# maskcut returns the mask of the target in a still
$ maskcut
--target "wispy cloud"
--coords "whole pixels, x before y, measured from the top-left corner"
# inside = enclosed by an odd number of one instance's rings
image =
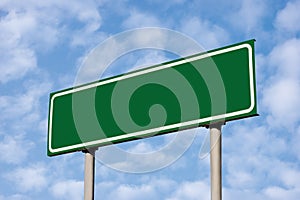
[[[7,179],[15,184],[14,185],[18,188],[18,190],[22,192],[35,191],[40,191],[44,189],[47,185],[48,181],[47,180],[46,173],[46,169],[43,165],[37,164],[31,166],[27,167],[20,167],[10,172],[6,175],[6,179]]]
[[[294,109],[297,107],[300,96],[299,85],[300,71],[298,65],[300,62],[299,56],[298,56],[300,52],[298,47],[300,43],[298,39],[293,38],[277,45],[271,52],[268,58],[269,62],[268,70],[270,75],[265,84],[262,101],[265,108],[269,109],[269,123],[273,126],[284,126],[290,129],[295,127],[300,118],[299,112]]]
[[[298,31],[300,31],[300,25],[299,23],[300,19],[300,15],[299,11],[300,7],[300,1],[298,0],[294,1],[289,1],[283,9],[278,12],[276,17],[275,24],[276,28],[282,32],[283,31],[292,32],[290,33],[295,33]]]
[[[71,180],[67,180],[65,181],[61,181],[54,184],[50,189],[51,192],[54,197],[58,199],[62,199],[69,200],[67,199],[79,200],[83,199],[83,182],[81,181]]]
[[[140,11],[136,10],[131,10],[130,13],[129,17],[123,22],[123,26],[127,29],[133,28],[150,27],[157,27],[162,25],[162,23],[159,19],[154,16],[153,16],[150,14],[144,13]]]
[[[205,48],[205,50],[209,50],[215,48],[216,48],[221,44],[225,43],[229,40],[229,36],[226,30],[219,26],[207,20],[202,20],[201,18],[195,17],[190,17],[185,19],[181,20],[180,24],[181,24],[180,30],[184,33],[195,39],[197,42]]]
[[[266,9],[267,7],[265,1],[261,1],[257,0],[253,1],[254,0],[243,0],[241,1],[235,1],[236,5],[234,6],[237,10],[232,10],[232,14],[229,14],[229,18],[233,27],[237,27],[239,31],[241,31],[248,34],[251,32],[255,32],[255,30],[259,30],[261,27],[263,20],[263,18],[266,14]]]
[[[196,200],[200,198],[203,199],[209,199],[210,195],[210,191],[209,186],[207,183],[200,181],[196,181],[194,182],[185,182],[181,183],[176,190],[174,190],[173,194],[169,195],[172,197],[168,197],[165,199],[170,200],[178,200],[185,199],[192,200]]]
[[[0,141],[0,151],[5,152],[5,153],[0,154],[0,161],[4,163],[11,164],[19,164],[26,160],[27,157],[29,153],[29,150],[33,148],[34,145],[35,144],[27,139],[24,139],[24,136],[20,135],[14,135],[12,136],[4,136],[3,140]]]

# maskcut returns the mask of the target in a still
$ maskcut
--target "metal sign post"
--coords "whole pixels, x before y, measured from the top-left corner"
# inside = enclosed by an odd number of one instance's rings
[[[211,200],[221,200],[222,198],[222,162],[221,149],[222,145],[221,144],[222,140],[221,136],[221,131],[222,123],[215,123],[217,124],[212,124],[210,127],[210,142],[211,150],[210,157],[211,177]]]
[[[93,148],[83,151],[85,154],[85,164],[84,183],[84,200],[94,200],[94,183],[95,165],[95,151],[98,149],[96,148]]]

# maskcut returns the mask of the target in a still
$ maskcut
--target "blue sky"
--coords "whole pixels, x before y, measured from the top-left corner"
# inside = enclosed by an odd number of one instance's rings
[[[83,199],[83,190],[84,154],[79,152],[50,158],[46,156],[47,126],[49,93],[72,86],[82,62],[92,49],[109,37],[132,28],[155,27],[166,28],[181,32],[192,38],[207,50],[220,47],[250,39],[256,39],[256,68],[259,117],[227,123],[223,128],[223,199],[259,199],[263,200],[298,199],[300,195],[300,120],[298,108],[300,97],[300,1],[242,0],[224,1],[208,0],[188,1],[184,0],[168,1],[106,1],[61,1],[57,0],[33,1],[11,1],[1,0],[0,5],[0,113],[0,200],[5,199]],[[196,137],[189,149],[175,162],[160,170],[139,174],[133,174],[115,170],[100,162],[96,162],[96,199],[143,200],[154,199],[181,200],[210,199],[209,157],[199,159],[200,148],[207,133],[206,129],[198,127]],[[147,65],[170,59],[171,55],[162,51],[149,50],[126,55],[117,62],[113,66],[107,73],[112,76],[129,70],[124,65]],[[136,153],[145,153],[157,150],[162,144],[176,136],[172,135],[138,141],[118,146],[124,150]]]

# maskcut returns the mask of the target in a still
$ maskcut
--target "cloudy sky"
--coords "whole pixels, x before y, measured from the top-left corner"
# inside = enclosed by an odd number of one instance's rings
[[[223,128],[223,199],[251,199],[271,200],[284,199],[297,200],[300,194],[300,113],[298,108],[300,97],[300,1],[243,0],[225,1],[210,0],[142,1],[110,1],[106,0],[68,1],[51,0],[39,1],[16,1],[0,0],[0,7],[0,146],[0,199],[46,199],[83,199],[84,153],[78,152],[49,158],[46,153],[48,109],[49,93],[58,90],[73,86],[79,69],[89,52],[108,38],[121,32],[135,28],[152,27],[166,28],[177,31],[193,39],[206,50],[212,49],[251,39],[256,39],[256,65],[258,109],[261,116],[227,123]],[[96,161],[96,199],[143,200],[154,199],[181,200],[210,199],[209,156],[199,160],[200,148],[207,133],[206,128],[197,128],[195,139],[188,149],[179,159],[162,169],[147,173],[135,174],[112,169],[103,162]],[[126,55],[121,61],[108,71],[109,76],[129,71],[128,66],[148,65],[170,59],[171,55],[161,50],[142,51]],[[141,154],[157,150],[165,142],[176,136],[172,135],[154,138],[117,146],[125,151]]]

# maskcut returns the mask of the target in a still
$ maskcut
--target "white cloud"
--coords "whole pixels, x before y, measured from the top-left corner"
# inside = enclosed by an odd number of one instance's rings
[[[128,200],[135,200],[146,199],[144,200],[151,199],[156,199],[158,198],[155,193],[155,191],[153,187],[149,185],[134,186],[126,185],[121,185],[117,187],[114,192],[111,193],[108,199]]]
[[[256,70],[256,74],[257,90],[258,92],[262,90],[263,87],[264,89],[264,82],[266,79],[266,67],[265,67],[267,64],[267,56],[266,56],[262,54],[256,54],[255,57],[256,66],[255,72]]]
[[[241,1],[237,1],[234,3],[238,4],[238,10],[232,10],[232,14],[229,15],[229,18],[233,26],[238,27],[242,32],[251,33],[255,32],[255,30],[259,30],[260,28],[261,23],[263,20],[263,18],[266,13],[266,8],[265,1],[255,0],[245,0]]]
[[[252,174],[247,171],[241,171],[241,170],[229,174],[228,177],[229,184],[234,187],[242,188],[246,188],[250,186],[248,185],[253,185],[253,174]]]
[[[27,73],[32,70],[36,68],[37,63],[36,59],[35,52],[26,45],[22,43],[22,33],[19,29],[25,32],[27,31],[23,29],[28,29],[34,23],[32,19],[20,16],[17,17],[15,13],[10,13],[0,21],[0,29],[2,30],[0,33],[1,42],[0,47],[1,61],[0,68],[1,72],[0,77],[0,83],[5,83],[11,80],[22,78]]]
[[[269,113],[268,122],[274,126],[282,126],[286,127],[290,129],[295,127],[300,118],[300,115],[295,108],[298,107],[298,103],[300,98],[300,70],[299,66],[300,60],[300,49],[299,51],[300,40],[296,39],[291,39],[277,45],[271,52],[268,57],[269,61],[269,68],[268,70],[271,75],[267,81],[263,90],[263,97],[262,101],[264,108],[266,108]]]
[[[0,52],[3,57],[2,56],[2,61],[0,65],[1,74],[0,75],[0,81],[1,83],[5,83],[11,80],[15,80],[21,78],[26,75],[29,71],[31,71],[36,68],[36,58],[33,51],[25,47],[25,48],[21,47],[17,47],[17,48],[6,49]]]
[[[295,123],[299,122],[300,114],[296,108],[298,107],[300,98],[300,84],[298,81],[286,79],[287,80],[278,80],[278,82],[273,83],[270,87],[265,89],[264,94],[263,100],[263,104],[269,111],[270,115],[268,119],[269,123],[273,126],[283,126],[287,128],[295,128]]]
[[[142,50],[138,50],[131,52],[127,53],[116,59],[113,62],[107,69],[106,71],[110,71],[115,72],[108,75],[112,76],[118,74],[127,73],[127,72],[135,70],[145,68],[143,67],[148,67],[152,65],[161,63],[166,61],[169,60],[165,55],[163,50],[145,49],[140,49]],[[108,76],[107,73],[106,76]]]
[[[291,136],[291,148],[292,146],[291,150],[298,160],[299,163],[300,160],[300,156],[299,151],[300,153],[300,147],[299,143],[300,139],[300,126],[298,126],[297,130],[293,132],[293,134]]]
[[[25,94],[22,94],[14,96],[2,96],[0,97],[1,107],[2,110],[4,115],[0,118],[3,120],[4,119],[13,119],[17,116],[21,117],[28,113],[32,111],[38,102],[35,100],[37,100],[35,94],[34,96],[35,91],[29,91]]]
[[[6,174],[6,178],[12,182],[13,182],[19,191],[23,192],[36,191],[40,191],[44,189],[47,185],[48,179],[47,181],[46,174],[46,169],[44,166],[37,164],[39,165],[35,165],[28,167],[23,168],[21,167]]]
[[[169,141],[162,147],[157,150],[151,152],[143,153],[129,152],[122,149],[116,146],[111,145],[104,147],[99,151],[96,152],[96,157],[99,161],[108,166],[112,168],[123,172],[138,173],[142,173],[154,171],[164,168],[169,166],[180,158],[190,146],[193,142],[196,133],[189,130],[177,132],[173,140]],[[136,150],[150,150],[149,147],[141,149],[138,145]],[[189,132],[189,134],[186,133]]]
[[[198,43],[208,50],[218,47],[221,44],[228,41],[229,37],[228,33],[222,28],[221,27],[216,25],[211,22],[206,20],[202,20],[196,17],[192,17],[181,21],[181,26],[180,30],[184,33],[190,36],[195,39]]]
[[[223,198],[226,199],[234,199],[253,200],[251,199],[260,200],[279,200],[286,199],[295,200],[299,198],[300,192],[299,188],[291,188],[289,189],[281,187],[275,186],[271,186],[258,190],[242,190],[244,189],[239,190],[227,188],[223,188]]]
[[[7,153],[0,154],[0,161],[7,163],[16,164],[21,164],[27,157],[29,149],[30,150],[34,147],[36,142],[38,142],[38,138],[35,134],[35,141],[29,139],[32,134],[36,131],[40,131],[42,129],[39,125],[44,119],[44,113],[47,111],[41,107],[41,99],[44,95],[48,93],[51,85],[47,83],[46,79],[45,82],[33,81],[29,81],[25,83],[26,90],[20,93],[14,95],[6,96],[0,96],[0,111],[1,109],[0,124],[1,135],[0,142],[0,150]]]
[[[166,179],[160,179],[154,180],[154,176],[150,181],[148,178],[144,177],[143,181],[139,185],[129,184],[124,184],[110,181],[106,182],[101,182],[97,184],[96,189],[96,193],[101,194],[101,198],[111,200],[109,199],[130,200],[143,199],[147,200],[154,199],[179,200],[187,200],[206,199],[210,199],[210,185],[206,182],[202,180],[195,181],[191,181],[175,182],[174,180]],[[239,189],[237,187],[231,188],[223,186],[223,199],[242,199],[249,200],[253,199],[262,200],[267,200],[284,199],[284,197],[288,197],[288,199],[297,199],[300,190],[297,188],[300,188],[296,186],[289,188],[285,188],[277,186],[273,186],[259,187],[260,189],[255,188],[251,189],[243,187]],[[298,177],[296,175],[295,179]]]
[[[159,193],[168,195],[169,194],[173,192],[175,187],[177,187],[177,183],[176,181],[172,179],[163,178],[159,178],[155,177],[157,178],[152,178],[150,182],[148,183],[150,184],[156,187],[156,188],[159,192]]]
[[[40,119],[40,101],[42,97],[46,94],[48,94],[52,84],[47,83],[47,80],[44,81],[29,81],[25,83],[25,90],[24,92],[9,96],[0,96],[0,107],[2,114],[0,117],[0,121],[4,122],[10,120],[8,124],[11,124],[13,120],[16,123],[14,128],[25,127],[34,123]]]
[[[237,190],[239,189],[233,189],[224,187],[223,190],[223,199],[230,199],[234,200],[238,199],[249,200],[254,200],[252,199],[259,200],[267,200],[265,196],[260,192],[254,190],[244,189]]]
[[[282,170],[281,174],[278,174],[280,177],[283,183],[289,188],[299,188],[300,186],[300,179],[299,181],[300,175],[300,171],[296,169],[290,169],[286,167],[284,170]]]
[[[11,164],[18,164],[22,162],[26,159],[28,155],[28,151],[33,147],[33,142],[26,140],[21,136],[13,135],[15,136],[5,136],[3,140],[1,141],[0,142],[0,151],[4,153],[1,153],[0,156],[0,161]]]
[[[236,124],[229,130],[233,133],[228,136],[224,135],[223,140],[224,152],[223,156],[224,192],[224,198],[229,199],[240,199],[242,198],[246,200],[251,199],[266,200],[281,199],[285,198],[290,199],[295,199],[299,192],[296,188],[299,188],[299,176],[300,178],[299,170],[296,165],[289,161],[293,149],[289,141],[286,140],[284,136],[278,135],[271,127],[265,126],[256,126],[255,124],[248,126]],[[295,151],[295,155],[299,154]],[[284,161],[282,158],[284,155]]]
[[[210,197],[210,187],[205,183],[200,181],[196,181],[194,182],[184,182],[180,184],[173,194],[169,195],[171,196],[165,199],[169,200],[192,200],[205,199],[209,199]]]
[[[155,17],[150,14],[143,13],[139,11],[135,10],[131,10],[130,12],[130,16],[123,22],[123,26],[128,29],[133,28],[150,27],[157,27],[161,26],[161,22]]]
[[[295,170],[281,160],[281,156],[290,153],[289,143],[282,137],[279,137],[273,133],[274,130],[267,127],[235,125],[230,129],[232,133],[229,137],[224,134],[223,140],[224,152],[223,156],[224,162],[224,181],[226,182],[226,186],[230,186],[233,189],[242,191],[243,190],[255,190],[256,188],[263,187],[271,182],[275,185],[284,183],[285,179],[283,175],[285,171],[291,171]],[[291,180],[287,180],[289,184],[294,182]]]
[[[55,43],[57,35],[55,28],[49,25],[50,21],[45,22],[45,21],[53,18],[44,16],[43,12],[38,12],[35,10],[28,10],[16,7],[11,8],[7,5],[4,5],[2,9],[7,10],[8,14],[1,19],[0,24],[1,31],[0,35],[1,41],[0,48],[1,58],[0,71],[1,69],[0,82],[5,83],[11,80],[15,80],[24,77],[29,72],[37,68],[37,64],[36,51],[35,47],[39,47],[43,50],[47,49]],[[41,20],[42,18],[46,20]]]
[[[83,191],[84,183],[81,181],[72,180],[69,180],[65,181],[61,181],[54,184],[50,189],[54,197],[58,199],[64,199],[68,200],[70,199],[75,200],[79,200],[83,199]]]
[[[168,196],[177,189],[177,183],[173,180],[156,177],[149,176],[145,175],[140,175],[141,179],[138,179],[139,184],[130,184],[120,183],[120,178],[117,183],[112,181],[102,182],[98,183],[96,187],[96,194],[101,194],[101,198],[111,200],[111,199],[126,200],[138,200],[142,199],[146,200],[159,199],[166,199],[163,197]]]
[[[300,7],[300,1],[298,0],[296,1],[288,1],[286,5],[283,9],[278,12],[276,17],[275,24],[276,28],[283,32],[287,31],[290,32],[296,32],[300,30],[300,22],[299,24],[300,19],[300,15],[299,11]]]
[[[30,3],[24,7],[18,7],[21,5],[17,5],[12,8],[3,7],[9,12],[3,19],[1,24],[2,24],[4,32],[2,34],[3,37],[7,37],[12,40],[16,40],[21,44],[27,46],[31,48],[39,47],[39,50],[43,50],[48,49],[54,45],[58,40],[59,32],[58,27],[59,23],[55,17],[47,15],[43,12],[45,8],[35,7]],[[32,37],[33,34],[36,37]]]
[[[300,66],[299,68],[300,59],[299,54],[300,56],[300,39],[293,38],[281,43],[280,43],[276,46],[274,48],[269,55],[269,60],[270,64],[269,68],[273,70],[272,71],[276,77],[277,78],[282,79],[291,78],[296,79],[300,79]],[[275,66],[276,68],[273,67]]]
[[[153,149],[153,148],[151,144],[143,141],[138,142],[135,146],[134,146],[126,150],[129,152],[136,153],[146,153],[154,150]]]
[[[79,21],[84,24],[83,26],[76,30],[71,30],[73,31],[68,34],[74,35],[72,37],[71,45],[76,46],[84,46],[84,47],[97,44],[105,38],[107,36],[103,33],[97,31],[100,29],[102,23],[102,19],[100,14],[98,10],[96,9],[98,8],[97,4],[93,1],[84,1],[86,2],[78,1],[74,1],[76,2],[72,2],[71,7],[70,4],[66,2],[62,4],[63,10],[65,10],[78,19],[78,21]]]
[[[5,83],[12,80],[16,80],[22,78],[29,72],[37,68],[37,52],[44,52],[53,47],[60,41],[73,46],[87,46],[98,42],[106,36],[97,32],[101,25],[101,17],[97,9],[98,5],[93,1],[74,1],[71,3],[63,1],[44,1],[40,2],[32,1],[28,1],[25,3],[21,1],[9,1],[0,3],[3,11],[8,12],[1,18],[0,25],[1,32],[0,34],[1,42],[0,47],[1,61],[0,68],[1,72],[0,77],[0,82]],[[71,24],[75,23],[80,24],[75,31]]]
[[[237,124],[233,125],[231,125],[230,130],[230,131],[232,135],[228,136],[224,134],[223,135],[223,141],[222,141],[225,147],[226,145],[226,152],[224,153],[230,152],[241,151],[245,153],[243,155],[249,156],[250,155],[254,156],[255,154],[259,154],[261,149],[263,148],[267,148],[267,147],[264,142],[265,141],[270,141],[270,135],[266,134],[268,131],[267,127],[261,126],[248,126]],[[248,150],[251,149],[251,151]]]
[[[295,200],[299,198],[300,194],[300,189],[298,188],[291,189],[287,189],[275,186],[270,186],[264,190],[264,193],[266,197],[263,199],[277,200],[288,199]]]
[[[161,63],[166,61],[169,60],[165,57],[163,52],[153,51],[147,53],[147,52],[142,56],[138,58],[135,58],[136,61],[133,67],[134,71],[136,69],[138,69]]]
[[[13,194],[15,195],[7,196],[1,196],[0,194],[0,200],[28,200],[32,199],[27,196],[19,194]]]

